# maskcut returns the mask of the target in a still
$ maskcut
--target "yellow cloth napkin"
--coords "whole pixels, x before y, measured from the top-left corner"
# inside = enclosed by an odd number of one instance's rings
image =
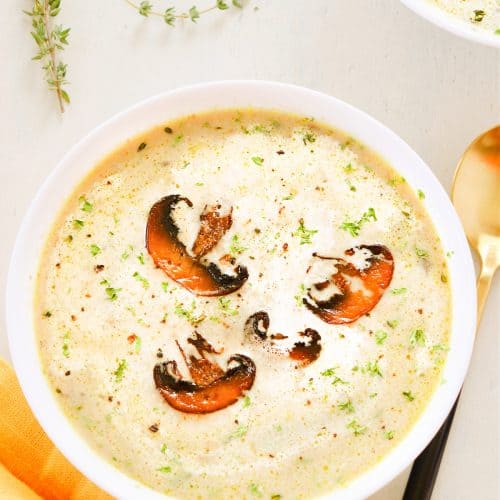
[[[76,470],[54,446],[35,419],[25,399],[12,368],[4,361],[0,359],[0,498],[9,500],[42,498],[47,499],[98,500],[111,498]]]

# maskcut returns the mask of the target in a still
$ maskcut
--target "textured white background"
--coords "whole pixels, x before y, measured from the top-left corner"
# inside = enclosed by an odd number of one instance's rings
[[[299,84],[332,94],[370,113],[406,140],[428,163],[446,188],[450,187],[455,163],[468,143],[484,129],[500,122],[500,51],[467,42],[442,31],[413,14],[395,0],[247,0],[245,9],[207,14],[195,27],[190,22],[170,30],[160,19],[142,19],[122,0],[64,0],[60,21],[72,28],[69,47],[64,55],[69,67],[71,105],[63,117],[58,114],[53,96],[46,91],[39,66],[30,61],[35,46],[28,33],[29,21],[20,9],[30,9],[30,0],[3,0],[0,21],[0,223],[0,355],[8,357],[3,306],[9,255],[23,215],[39,185],[71,145],[102,121],[139,100],[168,89],[197,82],[218,79],[269,79]],[[498,375],[500,320],[500,281],[497,277],[485,315],[472,363],[433,497],[437,500],[496,500],[500,498],[499,421],[500,408]],[[374,497],[378,500],[396,500],[402,497],[407,472]],[[189,0],[156,0],[161,7],[175,3],[182,9],[192,6]],[[199,8],[212,0],[197,0]]]

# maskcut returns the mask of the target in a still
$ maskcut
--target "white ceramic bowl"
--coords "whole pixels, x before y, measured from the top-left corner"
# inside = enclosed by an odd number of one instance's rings
[[[419,15],[443,29],[463,38],[479,43],[495,47],[500,48],[500,35],[496,35],[474,27],[473,24],[459,18],[455,17],[427,0],[399,0],[405,5]]]
[[[445,382],[435,392],[425,412],[405,439],[378,464],[343,489],[333,492],[329,497],[337,500],[363,498],[382,487],[409,465],[435,434],[451,408],[462,384],[471,355],[475,325],[476,303],[474,273],[470,252],[459,221],[445,192],[431,171],[411,148],[392,132],[369,116],[342,101],[308,89],[285,84],[255,81],[228,81],[203,84],[173,91],[148,99],[117,115],[97,128],[81,141],[67,154],[41,187],[25,218],[16,242],[9,273],[7,295],[7,319],[10,348],[15,369],[28,402],[45,431],[66,457],[81,471],[102,488],[114,496],[133,500],[160,498],[158,494],[120,472],[94,452],[72,427],[62,411],[42,372],[34,329],[33,307],[34,285],[39,258],[45,239],[58,212],[77,184],[102,157],[119,146],[127,139],[158,124],[183,115],[215,108],[256,107],[277,109],[313,117],[345,131],[382,155],[415,189],[420,188],[426,192],[425,202],[446,250],[454,250],[450,263],[450,279],[453,295],[453,321],[450,350],[443,374]]]

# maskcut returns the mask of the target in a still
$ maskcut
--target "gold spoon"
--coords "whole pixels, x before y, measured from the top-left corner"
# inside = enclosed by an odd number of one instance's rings
[[[481,259],[481,270],[478,281],[478,326],[480,321],[493,276],[500,264],[500,125],[479,136],[473,141],[460,160],[456,170],[452,190],[452,200],[461,219],[469,243],[477,252]]]
[[[481,260],[481,269],[477,284],[478,304],[477,326],[479,325],[494,273],[500,265],[500,125],[480,135],[470,144],[457,165],[452,188],[452,200],[461,220],[470,245],[477,251]],[[458,398],[449,415],[434,438],[414,462],[402,500],[429,500],[431,496],[457,405]]]

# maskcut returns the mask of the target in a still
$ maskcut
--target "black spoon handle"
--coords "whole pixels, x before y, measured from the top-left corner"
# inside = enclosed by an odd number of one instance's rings
[[[441,461],[455,413],[460,395],[459,395],[453,407],[442,426],[432,440],[416,459],[412,467],[402,500],[430,500],[431,498]]]

